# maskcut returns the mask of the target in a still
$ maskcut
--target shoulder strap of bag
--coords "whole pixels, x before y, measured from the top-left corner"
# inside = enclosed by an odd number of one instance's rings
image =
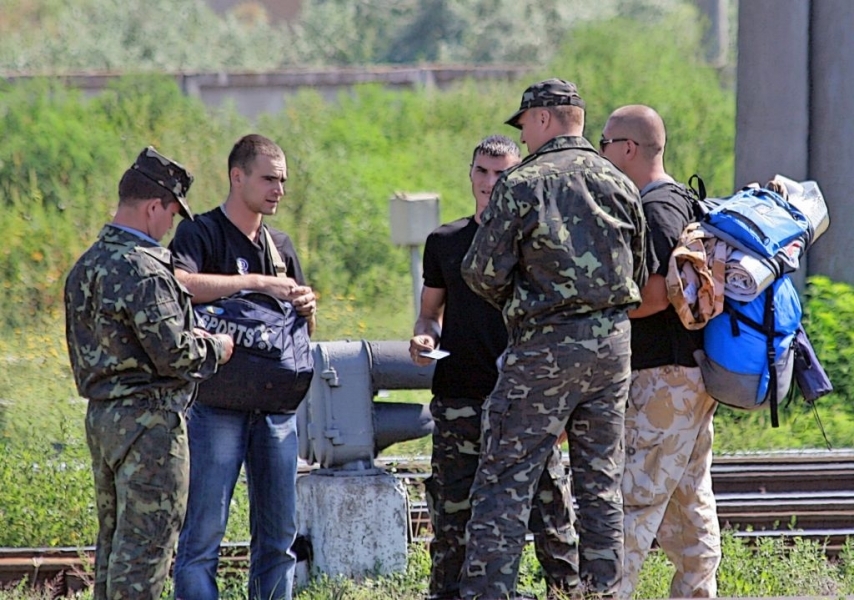
[[[275,245],[271,234],[266,226],[262,225],[262,229],[266,238],[267,247],[274,265],[277,276],[285,276],[287,273],[287,269],[286,265],[282,259],[280,253]]]
[[[688,186],[694,194],[698,201],[702,201],[706,199],[707,195],[706,188],[703,180],[696,172],[688,179]]]
[[[774,301],[773,286],[769,286],[765,291],[764,326],[766,338],[766,358],[768,362],[769,370],[770,401],[771,423],[774,428],[779,427],[778,410],[778,399],[777,395],[778,391],[777,380],[776,357],[774,345],[774,333],[776,322]]]

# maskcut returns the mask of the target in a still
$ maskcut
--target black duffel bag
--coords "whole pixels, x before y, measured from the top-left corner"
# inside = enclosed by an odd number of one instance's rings
[[[260,292],[244,291],[206,304],[195,305],[194,309],[198,326],[211,333],[227,333],[234,338],[234,352],[229,362],[219,367],[217,374],[199,385],[197,401],[209,406],[237,410],[280,413],[295,411],[307,393],[313,374],[313,357],[311,352],[307,320],[297,314],[292,304]]]

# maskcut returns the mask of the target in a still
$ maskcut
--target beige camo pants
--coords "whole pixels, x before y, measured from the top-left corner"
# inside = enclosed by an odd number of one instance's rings
[[[713,597],[717,594],[716,573],[721,558],[720,533],[711,478],[713,419],[716,403],[705,391],[699,368],[667,366],[633,371],[626,417],[626,468],[623,480],[625,549],[624,572],[620,597],[631,598],[645,558],[655,538],[676,569],[670,588],[671,597]]]

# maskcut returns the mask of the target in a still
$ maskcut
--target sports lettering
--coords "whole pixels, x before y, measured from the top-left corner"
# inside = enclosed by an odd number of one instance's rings
[[[261,322],[253,327],[230,322],[213,315],[197,313],[199,324],[207,331],[211,333],[225,333],[232,336],[236,345],[259,350],[269,350],[271,346],[269,339],[276,333]]]

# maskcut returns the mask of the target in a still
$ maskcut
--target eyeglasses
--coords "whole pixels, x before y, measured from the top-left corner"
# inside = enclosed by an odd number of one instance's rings
[[[639,143],[629,138],[613,138],[609,139],[601,138],[599,141],[599,148],[600,152],[603,152],[606,146],[609,144],[620,142],[630,141],[637,146],[641,145]]]

